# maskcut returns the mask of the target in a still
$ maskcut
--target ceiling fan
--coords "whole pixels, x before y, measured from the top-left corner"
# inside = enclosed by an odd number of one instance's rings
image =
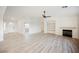
[[[46,11],[44,10],[42,15],[44,19],[45,18],[52,17],[50,16],[46,16]]]
[[[68,8],[68,6],[62,6],[62,8]]]
[[[46,11],[44,10],[42,15],[44,19],[45,18],[52,17],[50,16],[46,16]],[[68,6],[62,6],[62,8],[68,8]]]

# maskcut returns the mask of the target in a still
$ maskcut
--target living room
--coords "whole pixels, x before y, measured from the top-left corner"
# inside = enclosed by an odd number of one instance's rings
[[[9,6],[5,7],[1,6],[0,10],[1,14],[1,18],[2,17],[0,21],[2,23],[0,23],[1,25],[0,26],[2,30],[0,30],[1,34],[2,33],[0,38],[2,38],[1,41],[3,46],[1,47],[1,51],[4,52],[34,52],[32,53],[37,52],[47,52],[48,54],[49,50],[51,52],[59,52],[57,53],[62,52],[62,53],[69,52],[79,52],[79,51],[78,47],[74,46],[77,45],[79,41],[78,42],[79,38],[79,7],[77,6]],[[53,47],[51,48],[53,49],[50,49],[51,45],[53,46],[57,43],[52,41],[55,40],[56,38],[59,45],[57,45],[57,48]],[[41,50],[42,48],[41,46],[41,49],[40,46],[47,44],[47,47],[43,46],[43,50]],[[31,43],[27,44],[29,40],[33,41]],[[63,41],[64,39],[67,40],[69,40],[69,42],[65,41]],[[27,39],[27,43],[24,43],[26,39]],[[19,46],[21,45],[22,45],[23,42],[24,46]],[[4,27],[1,27],[3,23]],[[71,43],[75,41],[77,43]],[[36,48],[33,49],[30,48],[34,47]],[[33,43],[34,45],[35,46],[31,46]],[[46,39],[46,41],[42,41],[44,40]],[[66,47],[65,45],[64,43],[66,43]],[[37,41],[35,42],[35,39]],[[16,48],[18,46],[20,47]],[[23,47],[23,49],[20,48]],[[63,44],[63,49],[62,47]],[[38,47],[37,49],[36,46]],[[38,43],[36,44],[34,43],[36,43]],[[39,47],[40,49],[39,51]],[[75,49],[76,47],[76,51]],[[43,43],[40,43],[41,42]],[[46,43],[47,42],[49,43]],[[15,49],[14,48],[15,46]]]

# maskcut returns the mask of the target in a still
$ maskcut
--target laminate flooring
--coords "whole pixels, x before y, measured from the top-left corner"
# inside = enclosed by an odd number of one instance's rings
[[[0,52],[3,53],[78,53],[79,51],[79,40],[78,39],[74,39],[67,37],[57,35],[53,34],[38,33],[34,34],[28,35],[25,34],[25,35],[18,33],[6,33],[8,34],[4,34],[4,41],[2,42],[0,42]]]

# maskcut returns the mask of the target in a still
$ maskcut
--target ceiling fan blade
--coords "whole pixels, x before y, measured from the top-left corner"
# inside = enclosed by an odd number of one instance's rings
[[[45,16],[48,17],[52,17],[50,16]]]
[[[67,8],[69,6],[62,6],[62,8]]]

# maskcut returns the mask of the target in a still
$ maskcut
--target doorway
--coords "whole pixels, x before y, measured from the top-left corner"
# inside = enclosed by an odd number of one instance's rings
[[[25,32],[25,33],[29,33],[29,24],[24,24]]]

